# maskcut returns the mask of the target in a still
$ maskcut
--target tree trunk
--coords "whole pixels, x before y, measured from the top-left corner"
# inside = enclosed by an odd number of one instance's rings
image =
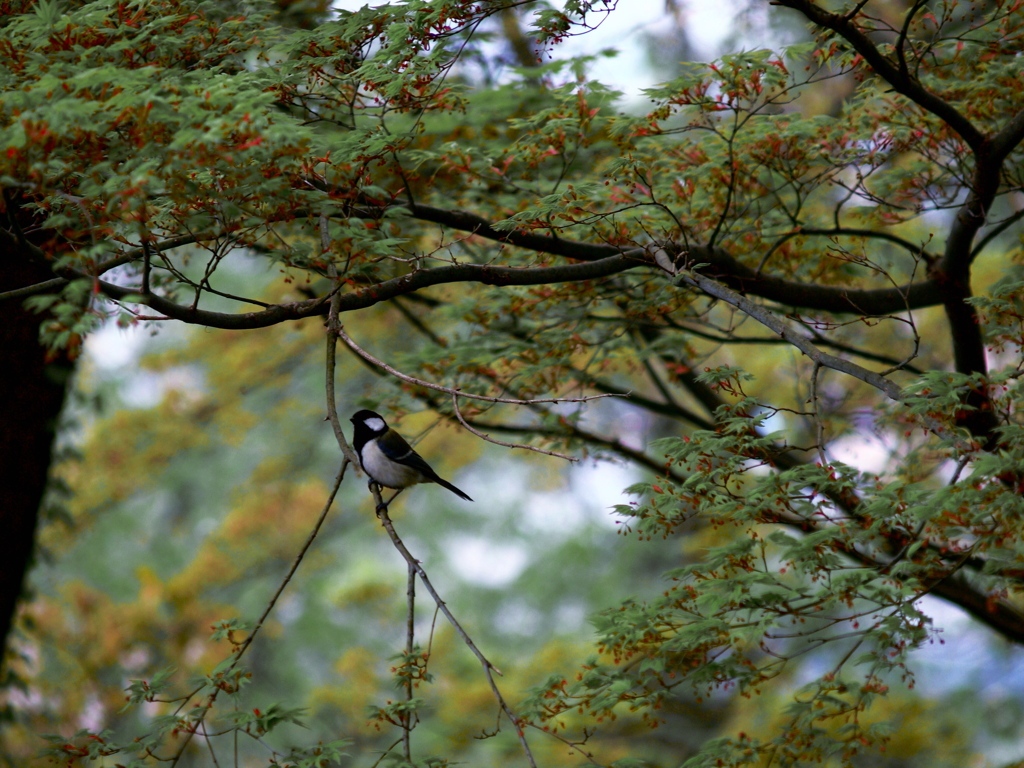
[[[56,428],[73,365],[65,356],[48,361],[47,352],[38,341],[40,317],[24,309],[20,299],[0,301],[0,490],[0,640],[5,648],[32,555],[41,502],[46,488]],[[43,266],[32,263],[19,254],[9,252],[0,259],[0,293],[54,277]]]

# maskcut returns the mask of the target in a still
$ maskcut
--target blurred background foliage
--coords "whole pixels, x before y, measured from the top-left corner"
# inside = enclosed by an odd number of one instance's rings
[[[254,622],[281,581],[324,503],[341,459],[324,410],[323,327],[317,319],[252,332],[173,328],[106,329],[87,346],[61,437],[65,455],[55,473],[68,492],[55,495],[15,641],[14,672],[22,684],[8,693],[3,759],[11,766],[27,764],[41,747],[40,733],[144,729],[147,719],[170,711],[159,701],[124,710],[126,686],[172,666],[179,681],[207,673],[232,652],[229,640],[212,641],[213,627],[228,619]],[[629,501],[619,490],[655,474],[605,450],[566,446],[582,460],[570,465],[560,459],[488,445],[440,418],[422,397],[341,352],[337,397],[343,418],[365,406],[383,412],[436,468],[477,500],[463,504],[438,487],[406,491],[393,511],[398,530],[478,645],[503,673],[499,684],[513,703],[555,675],[574,676],[595,654],[592,615],[635,596],[641,600],[664,589],[663,573],[728,538],[730,531],[692,523],[681,537],[641,539],[611,509]],[[398,727],[374,718],[374,709],[400,697],[393,670],[405,641],[406,568],[377,523],[365,482],[350,471],[324,527],[246,659],[252,682],[230,703],[241,711],[300,708],[302,725],[287,722],[265,737],[266,745],[286,754],[291,744],[346,739],[344,765],[373,767],[401,736]],[[871,720],[892,723],[892,739],[863,766],[963,766],[1007,763],[1022,747],[1024,656],[938,601],[927,602],[947,630],[948,645],[924,661],[914,684],[896,688],[871,709]],[[658,767],[680,764],[708,740],[728,731],[767,736],[780,726],[793,691],[834,662],[826,650],[786,669],[785,682],[753,697],[725,691],[702,701],[682,692],[660,714],[665,721],[654,730],[623,707],[614,723],[592,723],[581,713],[571,725],[594,731],[584,748],[605,764],[629,757]],[[500,715],[477,662],[423,594],[415,615],[418,640],[430,649],[429,680],[416,691],[426,701],[413,736],[416,754],[478,766],[521,762],[517,741]],[[807,388],[792,370],[809,368],[787,347],[728,345],[693,338],[689,357],[709,366],[741,364],[754,378],[749,391],[798,410]],[[415,302],[402,300],[345,317],[350,333],[401,369],[424,369],[438,349],[425,343]],[[582,424],[639,450],[658,437],[680,433],[679,425],[625,399],[606,399],[582,407]],[[682,71],[665,63],[707,54],[682,2],[668,0],[654,30],[619,45],[644,44],[661,80]],[[536,65],[523,58],[521,20],[509,12],[487,29],[471,66],[452,75],[487,87],[508,68]],[[302,297],[302,286],[252,260],[220,268],[221,289],[274,302]],[[806,34],[790,15],[753,4],[739,9],[723,49],[743,47],[757,33],[790,43]],[[439,288],[431,295],[451,306],[431,315],[431,331],[441,337],[469,336],[468,309],[455,291]],[[641,359],[609,353],[603,375],[623,391],[651,395]],[[800,100],[805,113],[835,114],[853,84],[835,80],[807,90]],[[439,136],[486,129],[488,92],[480,91],[477,110],[427,123]],[[528,733],[540,765],[585,764],[588,759],[555,738]],[[282,22],[311,30],[330,12],[324,3],[278,2]],[[890,446],[880,433],[875,441],[849,441],[849,456],[885,467]],[[494,290],[493,302],[565,300],[536,289]],[[264,765],[271,757],[264,743],[242,740],[238,765]],[[926,339],[943,320],[939,309],[916,314],[917,332]],[[211,765],[212,756],[197,739],[182,764]],[[921,367],[943,367],[941,352],[927,349]],[[859,431],[836,416],[828,425],[838,435]],[[859,387],[829,393],[856,406]],[[524,90],[518,112],[532,116],[531,95]],[[566,351],[583,368],[590,351]],[[907,340],[898,326],[889,335],[893,347]],[[733,315],[719,307],[721,323],[731,328]],[[599,158],[608,145],[599,142],[587,148]]]
[[[39,751],[39,732],[138,728],[163,709],[158,703],[122,712],[127,683],[173,665],[180,680],[209,671],[230,654],[230,644],[210,640],[213,626],[233,617],[252,622],[279,584],[323,504],[340,459],[323,407],[323,336],[320,322],[308,321],[255,333],[168,328],[155,335],[110,328],[97,338],[79,375],[63,438],[74,450],[57,471],[72,492],[42,532],[42,558],[33,573],[33,598],[22,614],[16,670],[26,687],[8,700],[17,709],[6,729],[5,756],[13,766]],[[578,463],[486,445],[427,410],[396,420],[395,424],[435,466],[477,500],[464,504],[436,486],[421,486],[404,494],[393,512],[399,531],[486,655],[504,674],[499,683],[512,702],[553,674],[571,674],[595,654],[590,615],[636,595],[640,599],[662,589],[662,573],[727,540],[732,531],[691,525],[682,537],[644,539],[624,531],[611,506],[626,501],[617,491],[650,474],[610,457],[586,458]],[[350,472],[325,526],[246,661],[253,678],[235,706],[256,709],[275,701],[304,709],[300,725],[281,725],[265,741],[283,754],[292,742],[349,738],[347,765],[373,765],[398,737],[397,727],[374,720],[370,708],[399,698],[392,671],[405,639],[406,567],[378,525],[364,481]],[[1018,687],[1005,684],[1021,675],[1021,654],[941,606],[952,627],[950,642],[913,687],[894,691],[871,710],[872,720],[895,723],[892,739],[872,765],[960,766],[1013,753],[1024,708]],[[441,755],[473,765],[521,760],[507,725],[491,739],[499,714],[476,661],[422,593],[416,608],[418,641],[429,646],[431,679],[416,692],[427,701],[413,739],[418,754]],[[681,694],[654,730],[624,711],[616,723],[602,726],[585,746],[605,763],[638,755],[653,765],[674,765],[720,731],[769,734],[783,720],[787,695],[827,662],[828,656],[807,656],[808,671],[787,670],[788,684],[752,698],[723,693],[708,701]],[[339,363],[338,402],[344,415],[368,405],[390,414],[418,408],[416,401],[346,354]],[[588,404],[583,423],[639,444],[672,432],[673,426],[622,399]],[[366,312],[347,327],[366,343],[388,348],[394,360],[417,353],[413,332],[402,312],[390,308]],[[772,348],[743,349],[743,364],[755,377],[752,390],[791,387]],[[540,764],[586,763],[559,741],[530,736]],[[268,753],[261,744],[242,744],[242,764],[264,764]],[[709,350],[708,363],[736,363],[734,349]],[[861,446],[862,458],[885,462],[884,446]],[[632,362],[626,360],[613,377],[629,390]],[[289,290],[279,279],[266,276],[265,296]],[[208,764],[198,746],[187,764]],[[950,677],[947,664],[971,669]],[[919,324],[923,336],[937,317]]]

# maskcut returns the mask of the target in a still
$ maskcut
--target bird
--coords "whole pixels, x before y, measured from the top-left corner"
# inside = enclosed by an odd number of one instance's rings
[[[398,432],[390,428],[379,414],[370,410],[359,410],[350,419],[354,426],[353,446],[359,458],[360,464],[372,482],[397,490],[388,503],[402,490],[415,484],[432,482],[440,485],[466,500],[472,501],[471,497],[451,483],[441,478]]]

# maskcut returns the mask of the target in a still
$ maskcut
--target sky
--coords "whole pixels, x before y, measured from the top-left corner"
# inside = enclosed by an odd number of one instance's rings
[[[617,7],[600,26],[587,34],[568,39],[558,48],[562,56],[569,57],[592,53],[608,48],[615,48],[620,54],[613,59],[601,58],[589,73],[593,79],[629,94],[637,94],[640,89],[656,84],[656,76],[645,59],[645,33],[669,32],[674,26],[666,8],[670,0],[618,0]],[[696,57],[709,60],[720,54],[720,46],[734,28],[738,6],[737,0],[684,0],[678,5]],[[375,6],[383,3],[360,0],[335,0],[333,7],[340,10],[357,10],[366,5]]]

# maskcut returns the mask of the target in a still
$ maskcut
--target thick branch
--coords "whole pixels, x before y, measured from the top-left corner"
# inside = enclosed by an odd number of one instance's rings
[[[762,274],[743,264],[723,249],[697,246],[689,250],[691,261],[708,264],[702,271],[735,290],[793,307],[872,316],[887,315],[942,303],[943,295],[935,279],[896,287],[862,290],[802,283]],[[414,218],[472,233],[477,236],[531,250],[583,261],[602,259],[621,253],[622,249],[611,245],[586,243],[539,234],[497,230],[484,218],[461,211],[451,211],[424,205],[399,205]],[[842,231],[829,231],[830,235],[842,235]],[[857,230],[856,235],[863,236],[863,230]]]
[[[549,267],[527,268],[512,268],[487,265],[463,264],[421,270],[350,293],[340,295],[337,310],[342,313],[370,307],[378,303],[434,285],[462,282],[473,282],[491,285],[536,285],[597,279],[644,265],[641,250],[628,254],[616,255],[598,261]],[[188,323],[226,329],[252,329],[265,327],[288,321],[327,314],[329,305],[327,297],[273,306],[263,311],[247,313],[220,313],[181,305],[157,295],[141,296],[138,290],[99,281],[99,286],[105,295],[115,299],[124,299],[146,305],[169,318]]]
[[[965,301],[971,295],[970,266],[976,253],[973,244],[978,232],[984,224],[999,188],[1002,163],[1024,138],[1024,111],[1018,112],[994,138],[987,137],[950,103],[926,88],[910,72],[902,55],[906,26],[896,49],[900,59],[896,64],[884,55],[855,21],[855,14],[833,14],[815,5],[813,0],[773,0],[776,4],[795,9],[817,26],[833,31],[847,41],[892,88],[944,122],[962,138],[974,153],[975,165],[968,197],[959,210],[950,229],[942,259],[930,276],[929,284],[938,288],[951,330],[955,369],[962,373],[987,372],[987,364],[977,314]],[[970,393],[966,400],[967,410],[960,423],[979,438],[991,440],[996,423],[987,394],[979,391]]]
[[[878,389],[894,401],[901,401],[904,396],[900,387],[879,374],[845,359],[834,356],[820,350],[802,335],[768,309],[748,299],[718,282],[697,272],[687,270],[680,273],[677,279],[682,283],[698,288],[706,294],[722,300],[732,305],[776,333],[820,365],[854,377]]]
[[[970,280],[971,265],[978,252],[974,245],[978,233],[988,220],[988,215],[1000,187],[1003,161],[1024,136],[1024,112],[1019,112],[992,142],[986,142],[981,151],[976,151],[976,163],[967,200],[962,204],[950,228],[943,257],[934,275],[943,292],[943,305],[950,327],[955,370],[962,373],[987,373],[987,363],[979,316],[974,307],[965,301],[972,295]],[[997,423],[987,391],[974,390],[964,400],[968,407],[960,421],[973,435],[992,441]]]
[[[623,253],[624,249],[613,245],[585,243],[580,241],[563,239],[553,236],[513,230],[500,230],[495,228],[491,221],[475,214],[460,210],[451,210],[415,203],[396,203],[393,207],[406,211],[415,219],[445,226],[490,240],[504,243],[532,251],[567,257],[579,261],[592,261]],[[361,211],[352,211],[353,215],[377,218],[382,212],[381,208]]]
[[[1019,644],[1024,644],[1024,615],[1011,604],[1002,599],[993,599],[969,583],[967,579],[959,574],[954,574],[931,587],[930,593],[941,597],[963,609],[974,618],[993,629],[1006,639]]]
[[[988,151],[991,162],[1000,163],[1016,148],[1024,141],[1024,109],[1021,109],[990,141]]]
[[[1008,602],[991,597],[970,582],[968,577],[958,574],[940,580],[927,588],[929,592],[958,606],[992,629],[1015,642],[1024,643],[1024,616]],[[643,451],[629,448],[617,439],[611,439],[583,430],[577,425],[564,424],[562,428],[537,424],[515,425],[471,419],[473,426],[486,431],[542,436],[552,439],[578,439],[587,444],[611,451],[658,476],[665,475],[680,483],[685,478],[656,457]],[[840,547],[843,552],[867,567],[885,570],[905,549],[905,542],[900,538],[890,538],[883,532],[889,544],[873,555],[851,545]],[[673,375],[711,414],[725,402],[691,373],[674,371]],[[795,515],[779,514],[775,521],[808,533],[823,529],[823,521],[809,520]],[[860,518],[858,510],[860,499],[854,494],[825,493],[833,503],[853,518]],[[777,451],[763,457],[779,470],[790,469],[803,463],[785,451]],[[663,412],[660,404],[639,400],[633,394],[633,403],[654,412]],[[983,568],[983,561],[972,558],[961,563],[973,572]],[[442,404],[428,393],[422,393],[423,400],[436,410],[442,410]],[[646,328],[642,332],[648,342],[660,329]],[[417,321],[417,329],[436,340],[432,332]],[[743,297],[722,293],[723,300],[734,299],[750,303]],[[693,420],[689,414],[665,413],[671,417]],[[597,380],[587,379],[589,385],[605,390]],[[713,429],[713,425],[706,422],[697,426]],[[925,546],[931,550],[935,548],[925,540]]]
[[[852,16],[831,13],[817,6],[810,0],[772,0],[773,4],[793,9],[805,16],[812,24],[833,31],[844,39],[857,51],[879,76],[883,78],[892,88],[946,123],[976,152],[980,151],[985,141],[983,134],[962,114],[948,102],[924,87],[919,80],[891,61],[875,46],[867,35],[854,21]]]
[[[588,243],[541,234],[496,230],[488,220],[471,213],[415,204],[397,206],[416,218],[524,249],[585,262],[601,262],[590,271],[583,265],[527,269],[517,269],[486,265],[456,265],[421,271],[346,296],[340,311],[351,311],[432,285],[455,282],[477,282],[494,285],[530,285],[602,277],[637,266],[640,261],[616,262],[608,260],[641,253],[638,249],[627,251],[613,245]],[[936,279],[890,288],[861,290],[796,282],[760,273],[743,264],[721,248],[691,247],[691,259],[708,265],[703,271],[734,290],[796,308],[874,316],[881,316],[943,303],[945,296]],[[273,307],[261,312],[238,314],[216,313],[181,306],[153,295],[143,302],[172,319],[215,327],[237,329],[256,328],[327,313],[324,298]],[[141,248],[100,264],[96,274],[142,257]],[[100,288],[110,297],[118,299],[141,295],[141,291],[100,283]],[[191,235],[152,244],[154,253],[199,240]],[[379,216],[383,209],[349,210],[349,214],[369,218]],[[97,276],[64,269],[59,276],[65,279]],[[11,298],[36,292],[36,286],[5,294]],[[0,228],[0,240],[16,245],[13,235]],[[51,289],[61,285],[49,283]]]

